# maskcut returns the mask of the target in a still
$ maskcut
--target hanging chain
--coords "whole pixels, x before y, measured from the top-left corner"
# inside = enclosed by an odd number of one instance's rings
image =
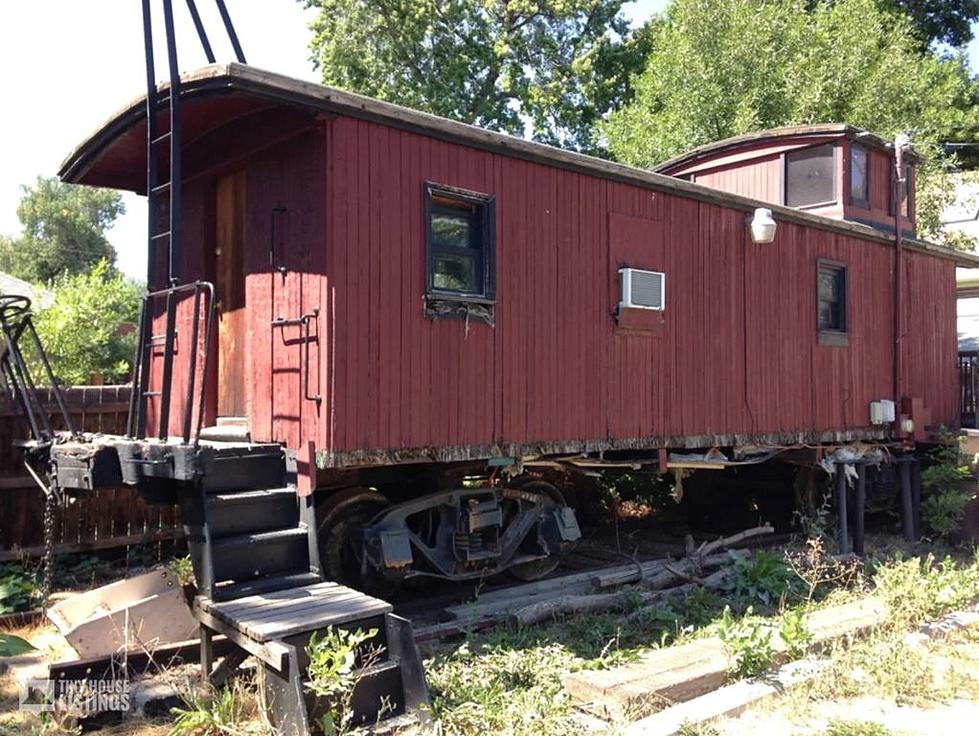
[[[46,609],[54,580],[54,539],[55,517],[57,499],[53,487],[45,490],[45,505],[43,525],[44,539],[43,578],[41,590],[42,607]]]

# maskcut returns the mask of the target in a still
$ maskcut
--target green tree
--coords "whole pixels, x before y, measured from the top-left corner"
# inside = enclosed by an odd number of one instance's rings
[[[595,123],[631,96],[630,77],[641,69],[651,34],[647,29],[631,34],[627,20],[618,13],[626,0],[301,0],[306,6],[320,10],[313,23],[312,58],[325,83],[483,127],[522,136],[528,130],[535,140],[580,150],[596,151]]]
[[[919,171],[918,221],[922,234],[937,239],[941,205],[948,198],[949,186],[944,173],[950,162],[941,154],[941,140],[979,141],[979,110],[976,84],[971,78],[964,53],[941,55],[922,49],[908,16],[882,10],[877,0],[675,0],[656,30],[645,69],[635,81],[635,99],[610,115],[603,128],[611,153],[619,160],[645,168],[701,144],[761,129],[785,125],[824,122],[847,122],[890,137],[901,130],[910,133],[916,148],[927,156],[927,162]]]
[[[110,268],[108,261],[102,260],[87,273],[62,275],[52,283],[53,301],[49,307],[41,309],[35,316],[35,324],[56,376],[66,384],[86,384],[98,375],[107,383],[128,381],[136,337],[134,326],[138,318],[143,287]],[[35,369],[35,376],[43,375]]]
[[[884,0],[890,3],[897,9],[906,13],[912,20],[920,38],[926,45],[935,41],[957,47],[963,46],[972,40],[971,24],[979,18],[979,0]]]
[[[104,233],[125,210],[120,193],[112,190],[65,184],[54,178],[38,177],[34,185],[22,187],[23,194],[17,213],[23,227],[23,233],[6,248],[0,247],[0,256],[10,263],[4,267],[14,275],[29,281],[46,282],[65,273],[73,274],[82,273],[104,260],[111,265],[115,262],[115,251]]]

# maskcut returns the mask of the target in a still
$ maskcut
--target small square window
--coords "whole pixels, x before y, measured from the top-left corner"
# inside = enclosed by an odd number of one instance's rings
[[[858,145],[850,145],[850,157],[849,178],[851,203],[869,209],[869,162],[870,158],[868,150]]]
[[[809,207],[834,203],[836,199],[835,172],[835,145],[831,143],[790,152],[785,155],[785,205],[793,207]]]
[[[442,298],[493,300],[495,293],[493,200],[490,196],[446,186],[428,183],[426,187],[427,261],[427,295]]]
[[[846,336],[848,329],[847,273],[845,264],[821,259],[818,263],[817,276],[817,322],[821,344],[847,344],[844,342],[823,340],[824,336]]]

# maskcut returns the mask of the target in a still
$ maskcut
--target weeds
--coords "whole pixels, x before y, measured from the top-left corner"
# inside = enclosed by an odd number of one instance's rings
[[[909,646],[899,634],[882,634],[849,646],[842,644],[832,652],[833,665],[827,675],[814,682],[810,694],[825,699],[853,698],[868,695],[887,698],[905,704],[944,699],[946,694],[935,684],[931,669],[923,651],[919,648]]]
[[[828,727],[824,733],[824,736],[891,736],[892,732],[882,724],[873,721],[853,720],[845,720],[835,719],[830,722]]]
[[[677,736],[720,736],[717,729],[707,724],[702,723],[696,724],[688,722],[684,722],[677,732]]]
[[[787,657],[791,660],[799,659],[807,654],[813,640],[812,634],[806,627],[804,614],[799,610],[793,610],[784,612],[779,629],[779,636],[784,645]]]
[[[874,591],[888,604],[888,622],[872,639],[855,644],[841,642],[831,650],[834,661],[827,676],[819,677],[807,694],[834,699],[872,693],[905,701],[946,695],[952,690],[935,675],[929,653],[904,643],[904,634],[926,620],[963,606],[979,596],[979,558],[937,563],[934,559],[879,561],[872,570],[859,563],[839,562],[826,555],[820,540],[812,540],[786,563],[773,553],[762,553],[760,563],[740,566],[741,577],[730,589],[740,600],[734,600],[700,589],[656,607],[627,607],[625,614],[570,616],[558,622],[511,631],[502,627],[469,638],[463,645],[427,659],[426,670],[433,699],[433,715],[439,719],[443,736],[489,733],[505,736],[555,736],[581,732],[561,683],[565,674],[576,670],[609,667],[636,657],[645,650],[716,632],[729,653],[732,676],[742,677],[761,674],[783,656],[794,659],[807,655],[813,639],[805,624],[804,612],[842,587]],[[761,592],[768,592],[769,606],[788,602],[780,616],[765,620],[753,615],[764,603]],[[876,736],[875,731],[859,731],[860,725],[843,721],[829,736]],[[710,727],[688,726],[682,733],[698,736],[712,733]],[[756,600],[759,605],[738,617],[739,606]]]
[[[738,620],[732,615],[730,607],[726,606],[720,620],[715,627],[716,634],[724,645],[730,659],[729,673],[734,677],[742,678],[754,677],[764,672],[773,664],[775,652],[772,642],[772,633],[762,622],[750,619],[752,608],[747,610],[744,618]]]
[[[754,553],[750,559],[733,554],[734,574],[728,579],[726,590],[732,595],[748,600],[758,601],[766,605],[771,605],[800,586],[798,577],[786,563],[783,556],[761,550]]]
[[[0,614],[14,613],[33,609],[39,602],[39,591],[32,576],[20,565],[7,564],[0,567]]]
[[[975,495],[955,488],[936,492],[925,499],[921,505],[922,518],[931,533],[946,540],[953,540],[960,534],[965,517],[967,507]]]
[[[924,558],[911,558],[880,565],[875,572],[874,581],[878,595],[883,599],[888,609],[888,626],[898,631],[908,631],[925,621],[966,605],[979,597],[979,550],[969,565],[959,566],[949,556],[937,564],[931,554]]]
[[[262,725],[257,718],[256,698],[252,683],[237,678],[232,684],[219,690],[209,689],[202,692],[192,687],[183,692],[184,707],[171,709],[174,720],[169,736],[236,736],[240,734],[256,734],[262,732]]]
[[[581,662],[564,646],[552,643],[523,648],[490,643],[478,644],[469,640],[448,654],[435,657],[425,664],[434,714],[440,721],[444,736],[468,734],[506,734],[510,736],[562,736],[574,732],[571,705],[562,692],[562,675],[581,667]]]
[[[798,580],[804,599],[807,604],[821,599],[832,591],[853,586],[862,580],[860,562],[835,559],[826,554],[824,540],[820,537],[806,538],[804,550],[786,555],[787,564]]]
[[[320,638],[314,632],[305,650],[309,659],[306,686],[318,699],[322,699],[324,708],[317,721],[325,736],[338,736],[347,732],[354,714],[350,706],[354,690],[359,679],[357,666],[359,658],[362,668],[369,667],[381,653],[381,648],[365,649],[366,644],[377,636],[378,631],[375,627],[365,632],[359,629],[352,632],[330,626]]]
[[[178,582],[181,586],[191,585],[195,584],[195,578],[192,561],[190,555],[180,557],[176,557],[170,560],[168,567],[171,573],[177,578]]]

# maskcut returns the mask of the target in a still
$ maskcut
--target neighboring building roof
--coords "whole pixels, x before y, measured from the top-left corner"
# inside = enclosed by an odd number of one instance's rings
[[[723,152],[757,143],[774,142],[791,138],[834,137],[846,136],[852,139],[859,139],[862,144],[882,150],[892,151],[894,143],[876,134],[844,123],[825,123],[821,124],[790,126],[764,130],[725,139],[697,147],[657,165],[651,170],[662,173],[690,165],[700,159],[712,157]],[[910,158],[915,161],[919,161],[920,157],[916,152],[910,151]]]
[[[48,290],[42,287],[38,287],[4,272],[0,272],[0,295],[13,295],[24,296],[30,299],[32,303],[36,307],[48,307],[53,301],[54,295]]]
[[[374,121],[409,131],[505,155],[749,212],[759,207],[770,209],[778,219],[833,232],[845,233],[891,246],[894,239],[866,225],[830,218],[686,182],[676,178],[525,140],[337,89],[276,74],[245,65],[234,63],[208,66],[181,76],[182,120],[185,141],[192,141],[227,123],[276,106],[300,112],[312,119],[321,114],[337,114]],[[139,97],[114,115],[67,157],[58,172],[63,181],[121,188],[140,193],[145,186],[145,96]],[[965,266],[979,266],[979,257],[911,238],[904,243],[909,249],[927,252]],[[170,89],[165,83],[160,91]]]

